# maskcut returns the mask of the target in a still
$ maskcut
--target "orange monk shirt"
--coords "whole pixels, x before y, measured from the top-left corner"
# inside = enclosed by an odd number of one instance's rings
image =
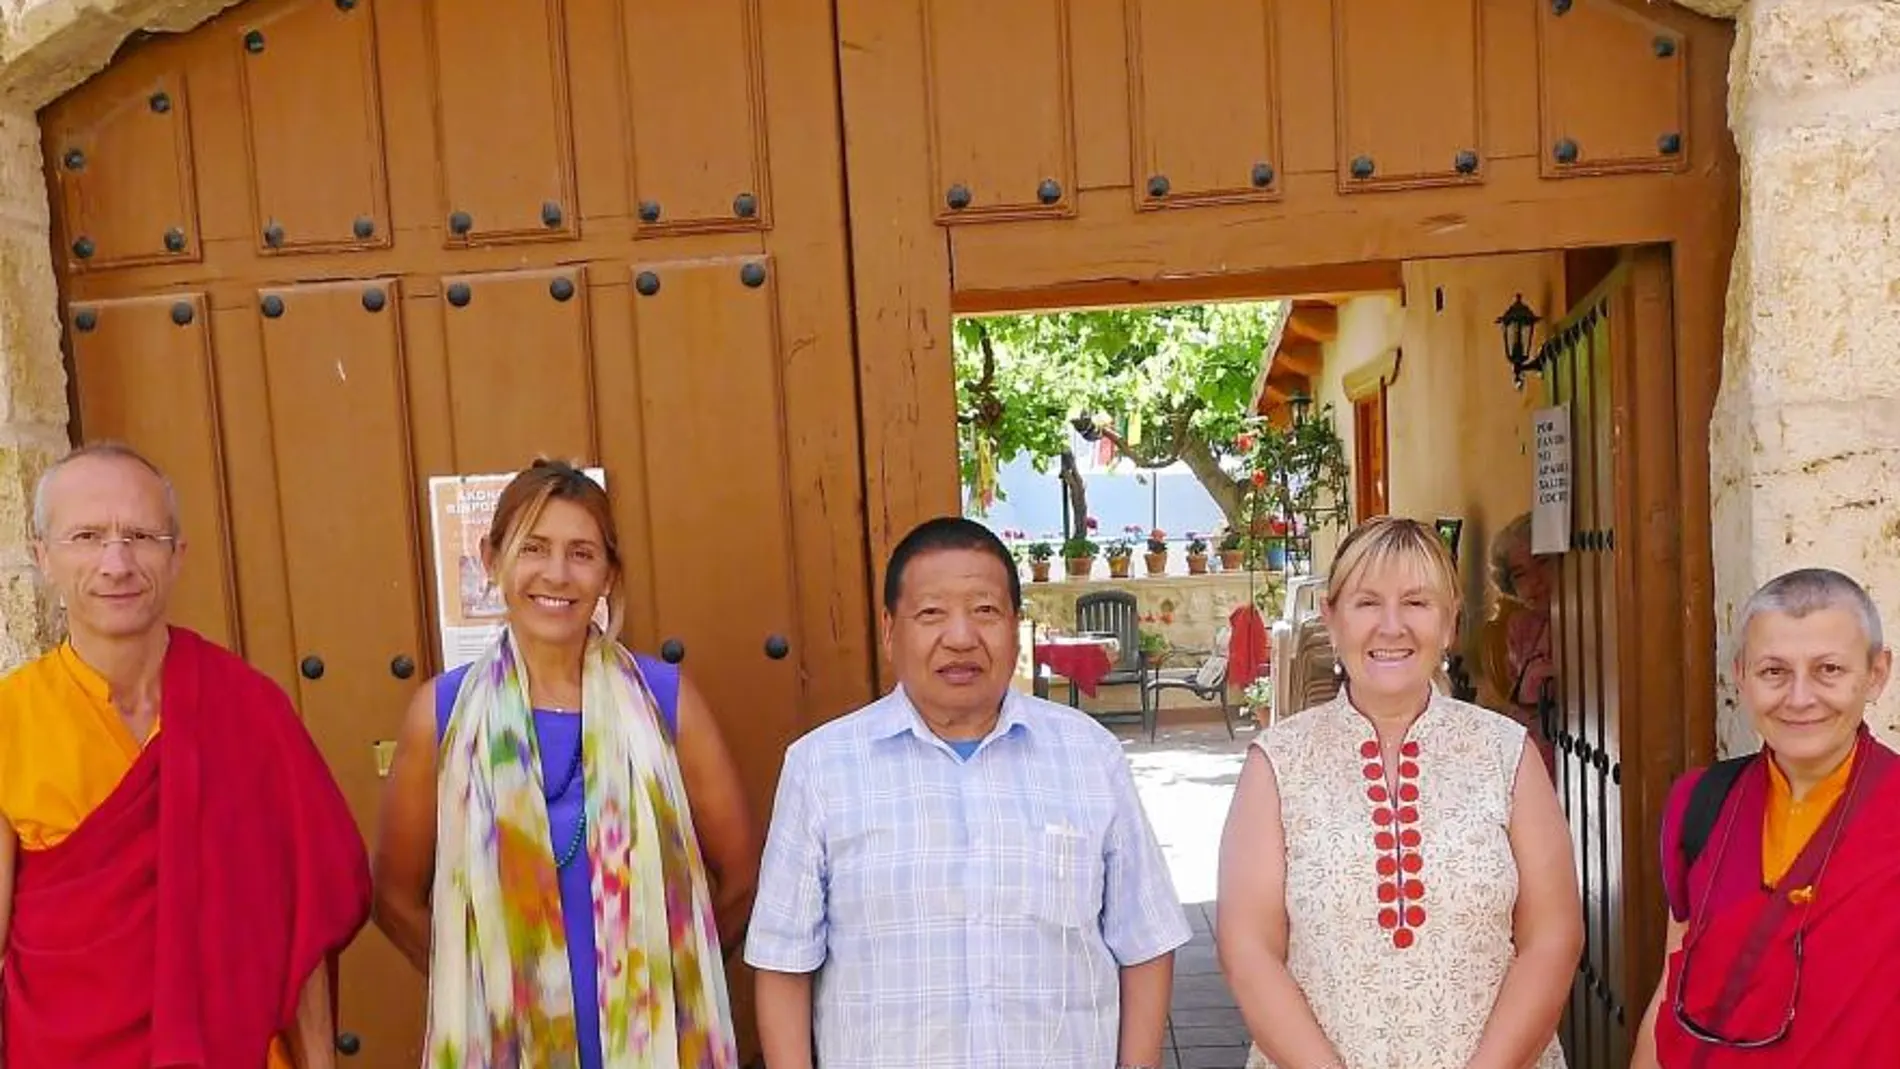
[[[109,684],[64,642],[56,651],[30,662],[0,680],[0,813],[14,830],[24,851],[44,851],[64,841],[114,792],[144,750],[111,703]],[[293,1069],[282,1037],[273,1042],[266,1069]],[[155,721],[152,739],[159,732]]]
[[[1803,849],[1843,795],[1852,771],[1854,756],[1851,750],[1848,759],[1799,801],[1793,798],[1791,785],[1772,757],[1767,761],[1769,793],[1764,819],[1762,866],[1764,883],[1772,887],[1787,873]]]

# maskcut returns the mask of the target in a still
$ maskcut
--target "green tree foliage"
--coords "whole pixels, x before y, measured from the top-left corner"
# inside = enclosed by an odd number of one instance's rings
[[[1131,308],[966,318],[957,321],[955,341],[964,484],[989,486],[988,474],[1026,453],[1038,471],[1047,471],[1065,452],[1074,420],[1085,420],[1106,431],[1121,453],[1142,467],[1159,468],[1179,460],[1188,463],[1232,521],[1240,516],[1242,488],[1220,464],[1246,423],[1264,355],[1276,341],[1288,304],[1273,301],[1155,308]]]

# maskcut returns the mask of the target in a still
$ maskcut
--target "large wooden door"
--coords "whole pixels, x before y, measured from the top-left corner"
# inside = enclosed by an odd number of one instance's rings
[[[869,698],[871,625],[846,263],[834,44],[828,2],[541,0],[469,5],[433,0],[254,0],[181,37],[148,41],[42,114],[76,385],[78,434],[126,439],[151,453],[177,480],[191,550],[176,617],[237,649],[291,692],[369,839],[374,834],[385,752],[412,689],[440,669],[426,484],[430,476],[511,471],[544,454],[603,467],[625,548],[631,645],[675,652],[708,698],[739,764],[754,814],[767,819],[782,752],[796,734]],[[418,1064],[424,983],[373,930],[346,955],[340,1017],[351,1064],[406,1069]],[[748,1033],[751,979],[735,973],[731,989]]]
[[[1661,808],[1668,783],[1685,758],[1679,642],[1667,614],[1680,611],[1679,534],[1669,523],[1681,513],[1667,459],[1644,454],[1656,439],[1673,440],[1676,419],[1669,261],[1662,249],[1631,253],[1554,331],[1545,351],[1551,404],[1569,411],[1572,518],[1568,552],[1562,555],[1552,631],[1558,671],[1548,715],[1558,754],[1557,786],[1568,820],[1582,890],[1586,943],[1565,1017],[1564,1040],[1573,1066],[1602,1069],[1627,1065],[1631,1041],[1657,980],[1664,927],[1657,874]]]

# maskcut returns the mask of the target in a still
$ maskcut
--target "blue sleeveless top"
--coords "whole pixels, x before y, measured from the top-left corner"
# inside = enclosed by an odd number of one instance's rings
[[[592,919],[591,862],[583,848],[557,876],[575,1007],[581,1069],[601,1069],[603,1062],[599,1017],[597,959]],[[577,758],[581,742],[581,716],[537,709],[533,714],[544,784],[559,784]],[[656,701],[667,735],[677,737],[678,667],[638,654],[635,658]],[[551,843],[570,844],[585,811],[582,777],[576,774],[560,795],[548,802]],[[444,736],[468,664],[439,676],[435,686],[436,725],[438,745]]]

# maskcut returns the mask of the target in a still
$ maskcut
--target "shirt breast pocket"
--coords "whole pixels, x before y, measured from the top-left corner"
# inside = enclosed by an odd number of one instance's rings
[[[1103,849],[1098,835],[1091,829],[1064,820],[1005,824],[999,836],[1000,871],[1006,876],[1000,883],[1002,912],[1051,929],[1080,929],[1090,926],[1101,912]]]

